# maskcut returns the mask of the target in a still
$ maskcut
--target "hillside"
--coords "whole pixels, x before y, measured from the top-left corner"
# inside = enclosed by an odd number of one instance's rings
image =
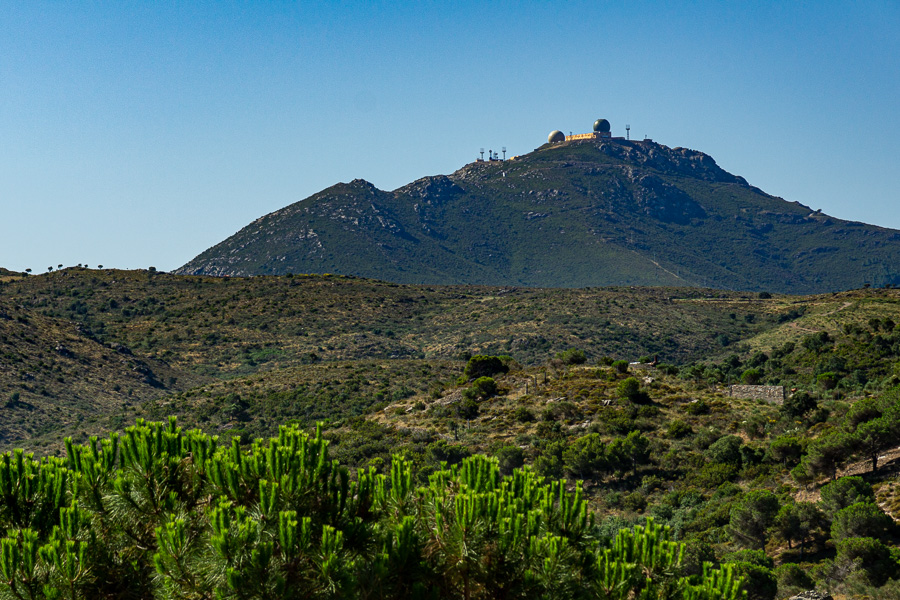
[[[900,540],[894,520],[900,517],[900,389],[900,289],[866,289],[804,297],[683,288],[540,289],[517,287],[401,285],[338,275],[235,278],[183,276],[154,272],[72,268],[36,276],[16,276],[0,283],[0,446],[74,457],[62,462],[45,461],[51,483],[63,469],[86,470],[100,500],[79,482],[71,494],[96,524],[115,520],[79,540],[118,550],[128,561],[107,565],[102,548],[91,545],[90,560],[124,579],[100,580],[86,573],[82,586],[140,586],[139,597],[153,597],[152,552],[163,551],[155,532],[180,514],[207,515],[212,497],[237,501],[254,515],[264,514],[260,481],[272,442],[251,444],[252,439],[279,435],[282,424],[312,431],[318,421],[330,455],[351,470],[350,483],[383,475],[396,486],[396,468],[408,474],[410,499],[433,482],[475,468],[526,479],[577,493],[594,516],[588,538],[605,543],[619,531],[653,518],[686,546],[679,576],[698,576],[703,561],[733,565],[755,600],[770,600],[816,586],[849,596],[894,598],[900,567],[890,550]],[[127,515],[102,503],[142,497],[143,476],[153,472],[180,474],[165,506],[147,516],[139,504]],[[729,385],[751,381],[787,387],[784,405],[729,396]],[[41,544],[50,544],[54,520],[16,517],[8,494],[0,505],[5,531],[41,522]],[[89,439],[139,422],[111,455]],[[137,469],[134,444],[148,435],[161,455]],[[202,466],[218,464],[245,479],[236,488]],[[198,540],[217,526],[199,518],[186,523]],[[173,414],[188,434],[138,420],[164,421]],[[20,467],[0,460],[0,475],[14,481]],[[137,545],[114,533],[121,526],[141,540]],[[302,515],[314,520],[323,516],[304,504]],[[66,435],[85,447],[64,446]],[[41,492],[32,507],[52,497]],[[45,564],[41,578],[57,572]],[[192,557],[190,569],[205,569]]]
[[[625,285],[694,286],[791,293],[815,293],[900,282],[900,236],[896,231],[837,219],[767,194],[719,168],[711,157],[697,151],[663,146],[650,141],[585,140],[544,146],[510,161],[474,162],[447,176],[427,177],[387,193],[362,180],[339,184],[257,220],[180,268],[177,273],[239,276],[296,273],[337,273],[411,284],[467,284],[566,287]]]
[[[722,342],[752,336],[775,324],[786,309],[778,298],[766,301],[737,293],[676,288],[552,290],[466,286],[406,286],[339,276],[228,278],[184,277],[146,271],[94,270],[73,268],[0,282],[0,308],[6,307],[0,328],[0,399],[17,394],[16,406],[39,408],[0,411],[0,425],[9,445],[45,432],[60,440],[64,433],[94,432],[108,423],[106,417],[132,418],[134,403],[188,389],[205,381],[341,360],[456,359],[463,353],[513,354],[523,364],[543,361],[548,355],[577,346],[593,357],[658,355],[664,360],[678,362],[699,359],[722,347]],[[63,420],[55,417],[56,405],[77,400]],[[104,412],[89,407],[102,402]]]
[[[205,381],[204,377],[180,370],[152,357],[136,355],[126,347],[115,342],[104,344],[79,324],[72,321],[50,317],[0,298],[0,428],[0,448],[44,435],[56,438],[62,431],[77,431],[84,421],[113,418],[119,426],[131,419],[127,412],[144,401],[164,393],[187,389]]]

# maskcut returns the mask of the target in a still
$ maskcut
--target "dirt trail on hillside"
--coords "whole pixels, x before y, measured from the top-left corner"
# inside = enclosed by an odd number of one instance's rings
[[[813,316],[824,317],[829,316],[845,309],[853,305],[855,302],[847,301],[840,306],[830,311]],[[794,322],[790,322],[787,326],[793,329],[809,333],[817,333],[819,329],[811,329],[806,327],[802,327]]]
[[[876,476],[878,480],[882,481],[899,478],[900,474],[900,445],[879,455],[878,460],[879,467]],[[866,459],[855,462],[838,471],[837,478],[848,476],[871,476],[871,459]],[[830,482],[830,478],[817,482],[814,490],[802,489],[794,496],[797,501],[817,502],[820,498],[820,490],[822,486]],[[895,520],[900,520],[900,514],[892,514],[887,505],[880,503],[881,508]]]

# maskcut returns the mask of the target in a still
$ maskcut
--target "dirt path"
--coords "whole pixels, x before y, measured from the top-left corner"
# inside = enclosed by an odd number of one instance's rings
[[[855,303],[850,301],[845,301],[842,305],[830,311],[818,314],[812,316],[819,317],[824,317],[829,316],[845,309],[853,305]],[[809,333],[818,333],[819,329],[811,329],[806,327],[802,327],[795,322],[789,322],[787,326],[793,329]]]
[[[875,475],[879,481],[897,479],[900,474],[900,445],[879,455],[878,460],[878,471]],[[864,476],[871,480],[871,459],[855,461],[837,472],[837,477],[852,476]],[[798,501],[817,502],[820,498],[820,487],[830,482],[830,478],[816,482],[816,486],[814,490],[801,489],[794,498]],[[886,504],[879,503],[883,510],[895,520],[900,520],[900,514],[894,514]]]
[[[822,313],[817,316],[828,316],[835,313],[845,309],[853,305],[855,303],[851,301],[845,301],[841,306],[835,309],[828,312]]]

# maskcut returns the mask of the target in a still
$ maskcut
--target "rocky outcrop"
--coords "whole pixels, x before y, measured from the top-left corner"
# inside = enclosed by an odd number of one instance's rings
[[[825,593],[814,590],[809,590],[796,595],[788,599],[791,600],[834,600],[830,594]]]
[[[676,187],[665,182],[659,177],[655,175],[643,175],[636,182],[634,196],[637,204],[644,213],[658,220],[671,223],[686,224],[690,223],[692,219],[700,219],[706,216],[704,209],[687,194]]]

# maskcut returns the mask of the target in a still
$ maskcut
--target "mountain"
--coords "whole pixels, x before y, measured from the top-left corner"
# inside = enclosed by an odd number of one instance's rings
[[[177,273],[225,276],[327,272],[376,278],[400,283],[514,285],[561,287],[617,285],[683,285],[792,293],[818,293],[856,287],[900,283],[900,232],[835,218],[767,194],[720,168],[708,154],[683,148],[670,148],[650,141],[586,140],[544,145],[531,153],[505,161],[471,162],[450,176],[429,176],[388,193],[363,180],[342,183],[262,217],[178,269]]]

